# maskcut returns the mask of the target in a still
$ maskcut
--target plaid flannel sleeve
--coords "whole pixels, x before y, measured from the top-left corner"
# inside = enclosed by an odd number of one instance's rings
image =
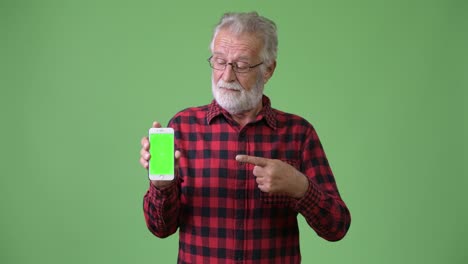
[[[164,188],[159,189],[150,183],[150,186],[144,198],[143,205],[145,219],[148,229],[156,236],[162,238],[169,236],[174,233],[175,233],[178,227],[178,222],[180,207],[180,183],[177,178],[172,184]]]
[[[340,196],[334,177],[323,149],[315,130],[312,129],[311,133],[305,143],[303,154],[303,166],[302,171],[308,178],[309,182],[309,186],[305,195],[295,203],[295,209],[304,216],[309,225],[315,230],[318,235],[329,241],[337,241],[343,238],[346,234],[349,228],[351,220],[350,212]]]

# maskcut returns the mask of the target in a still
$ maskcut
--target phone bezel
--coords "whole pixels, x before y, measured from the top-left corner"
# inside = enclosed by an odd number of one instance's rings
[[[174,173],[172,174],[151,174],[150,171],[151,161],[151,157],[150,157],[148,169],[148,176],[150,180],[163,180],[161,181],[168,180],[173,180],[174,178]],[[170,134],[174,135],[174,131],[173,128],[150,128],[148,134],[148,141],[152,134]],[[172,145],[172,151],[174,154],[174,145]],[[175,167],[174,160],[172,165],[173,169]],[[151,145],[150,147],[150,154],[151,152]]]

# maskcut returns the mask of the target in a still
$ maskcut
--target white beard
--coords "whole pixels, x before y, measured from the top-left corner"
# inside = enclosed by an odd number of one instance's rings
[[[214,97],[216,101],[220,106],[231,114],[237,114],[248,111],[255,108],[259,103],[263,96],[264,84],[260,75],[257,79],[257,81],[253,87],[248,91],[241,86],[239,82],[236,81],[231,83],[227,83],[220,79],[216,85],[212,75],[212,92]],[[236,91],[230,91],[226,89],[234,90]]]

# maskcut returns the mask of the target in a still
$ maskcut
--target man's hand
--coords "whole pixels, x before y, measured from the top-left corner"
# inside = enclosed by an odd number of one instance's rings
[[[141,140],[141,145],[142,147],[140,153],[140,164],[146,169],[148,169],[149,165],[150,155],[149,150],[150,146],[148,137],[144,136]],[[159,188],[165,187],[171,184],[173,182],[171,181],[151,181],[151,183],[155,186]],[[175,151],[174,155],[175,161],[175,171],[179,170],[178,169],[179,163],[179,159],[181,155],[180,151]],[[159,122],[153,122],[153,128],[160,128],[161,126]]]
[[[290,165],[280,160],[244,155],[237,155],[235,159],[239,162],[249,163],[254,165],[253,173],[256,178],[256,181],[260,190],[267,193],[280,194],[280,193],[288,195],[295,198],[299,198],[303,197],[308,188],[309,183],[307,177]]]

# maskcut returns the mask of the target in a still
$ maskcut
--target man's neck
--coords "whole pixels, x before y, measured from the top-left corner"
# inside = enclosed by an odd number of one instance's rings
[[[243,127],[249,123],[255,120],[258,114],[261,110],[263,107],[262,101],[260,101],[258,105],[254,108],[250,110],[241,113],[235,114],[231,114],[232,118],[237,122],[238,122],[241,127]]]

